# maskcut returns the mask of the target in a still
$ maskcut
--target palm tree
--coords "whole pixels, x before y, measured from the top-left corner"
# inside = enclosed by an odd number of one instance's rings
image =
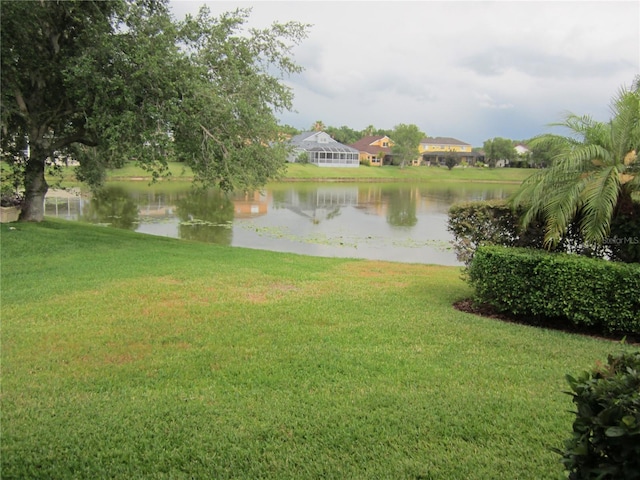
[[[363,130],[362,135],[365,136],[373,136],[376,130],[374,126],[373,125],[369,125]]]
[[[612,102],[612,119],[608,122],[595,121],[591,117],[568,114],[563,122],[551,125],[565,127],[571,131],[571,136],[544,134],[533,139],[532,146],[545,146],[554,150],[553,162],[550,167],[539,171],[525,181],[510,202],[513,207],[524,206],[526,211],[521,220],[525,227],[537,220],[545,221],[545,246],[555,247],[575,221],[586,243],[602,244],[609,233],[613,220],[622,216],[632,217],[634,213],[634,196],[640,193],[640,161],[637,154],[640,149],[640,76],[635,79],[632,89],[621,88]]]

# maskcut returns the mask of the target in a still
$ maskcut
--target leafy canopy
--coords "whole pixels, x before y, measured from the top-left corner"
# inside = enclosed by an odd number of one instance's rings
[[[419,150],[420,141],[426,136],[416,125],[410,124],[400,124],[395,126],[391,136],[392,136],[394,143],[392,147],[392,153],[394,156],[394,162],[398,162],[402,168],[406,163],[418,158],[420,153]]]
[[[483,147],[485,154],[490,166],[495,167],[497,160],[511,160],[516,159],[517,153],[511,140],[499,137],[494,138],[484,142]]]
[[[204,6],[197,15],[178,21],[171,16],[167,0],[124,0],[92,1],[71,0],[40,2],[2,2],[2,105],[0,119],[3,132],[2,159],[19,168],[25,194],[22,219],[41,220],[42,202],[48,187],[43,173],[54,159],[70,157],[79,161],[78,176],[93,185],[101,183],[105,168],[121,165],[125,160],[134,159],[157,176],[162,175],[170,158],[186,162],[193,168],[199,184],[231,190],[257,188],[282,172],[286,157],[284,146],[279,143],[279,130],[275,112],[292,108],[293,95],[282,79],[301,70],[292,60],[291,49],[306,37],[307,26],[296,22],[276,23],[265,29],[245,28],[251,10],[239,9],[214,18]]]

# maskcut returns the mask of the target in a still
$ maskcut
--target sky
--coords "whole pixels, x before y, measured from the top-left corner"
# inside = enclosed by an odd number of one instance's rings
[[[400,124],[415,124],[428,136],[452,137],[478,147],[486,140],[498,137],[525,140],[542,133],[551,132],[563,134],[568,132],[549,124],[562,121],[567,112],[609,121],[611,100],[622,87],[630,87],[636,75],[640,74],[640,0],[566,1],[456,1],[252,1],[170,0],[174,17],[180,19],[187,13],[195,14],[205,4],[214,16],[240,8],[252,9],[247,26],[263,28],[275,22],[296,21],[310,25],[307,38],[293,50],[293,60],[305,70],[283,80],[294,92],[294,111],[277,114],[282,123],[307,131],[318,120],[331,127],[345,126],[360,131],[371,125],[378,129],[391,129]]]

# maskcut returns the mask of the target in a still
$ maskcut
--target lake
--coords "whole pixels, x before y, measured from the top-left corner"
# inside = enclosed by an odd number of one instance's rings
[[[517,185],[467,183],[451,184],[377,183],[283,183],[270,185],[260,192],[230,195],[214,190],[203,192],[192,191],[187,184],[162,183],[150,186],[133,182],[108,185],[92,195],[55,191],[50,191],[45,201],[45,215],[132,230],[142,233],[224,245],[328,257],[344,257],[401,262],[460,266],[450,244],[453,237],[447,230],[448,210],[451,205],[459,202],[505,198],[517,189]]]

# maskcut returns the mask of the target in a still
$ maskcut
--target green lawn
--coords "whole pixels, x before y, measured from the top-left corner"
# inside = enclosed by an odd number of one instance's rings
[[[530,169],[498,168],[493,169],[485,168],[455,168],[451,171],[445,167],[408,167],[402,168],[390,166],[383,167],[335,168],[320,167],[309,164],[287,164],[287,170],[282,180],[287,181],[295,180],[314,181],[330,180],[367,181],[461,182],[481,182],[520,183],[535,171]],[[107,181],[119,181],[128,180],[151,181],[151,175],[133,163],[130,163],[121,168],[107,171]],[[169,179],[175,181],[188,181],[192,179],[194,173],[182,163],[170,162],[167,167],[170,174]],[[63,185],[74,183],[73,167],[68,167],[63,170]],[[52,182],[53,177],[49,177]]]
[[[314,180],[339,179],[377,181],[385,180],[402,181],[431,182],[451,181],[456,182],[464,181],[514,183],[520,183],[535,171],[528,169],[500,168],[491,169],[487,168],[455,168],[451,170],[445,167],[408,167],[400,168],[395,166],[375,167],[360,166],[359,168],[320,167],[309,164],[288,164],[285,178],[290,180],[294,179]]]
[[[451,303],[471,295],[457,268],[303,256],[194,243],[63,221],[1,225],[2,478],[219,479],[538,479],[563,478],[558,456],[550,451],[570,435],[572,415],[564,374],[580,372],[624,347],[618,343],[500,322],[455,311]]]

